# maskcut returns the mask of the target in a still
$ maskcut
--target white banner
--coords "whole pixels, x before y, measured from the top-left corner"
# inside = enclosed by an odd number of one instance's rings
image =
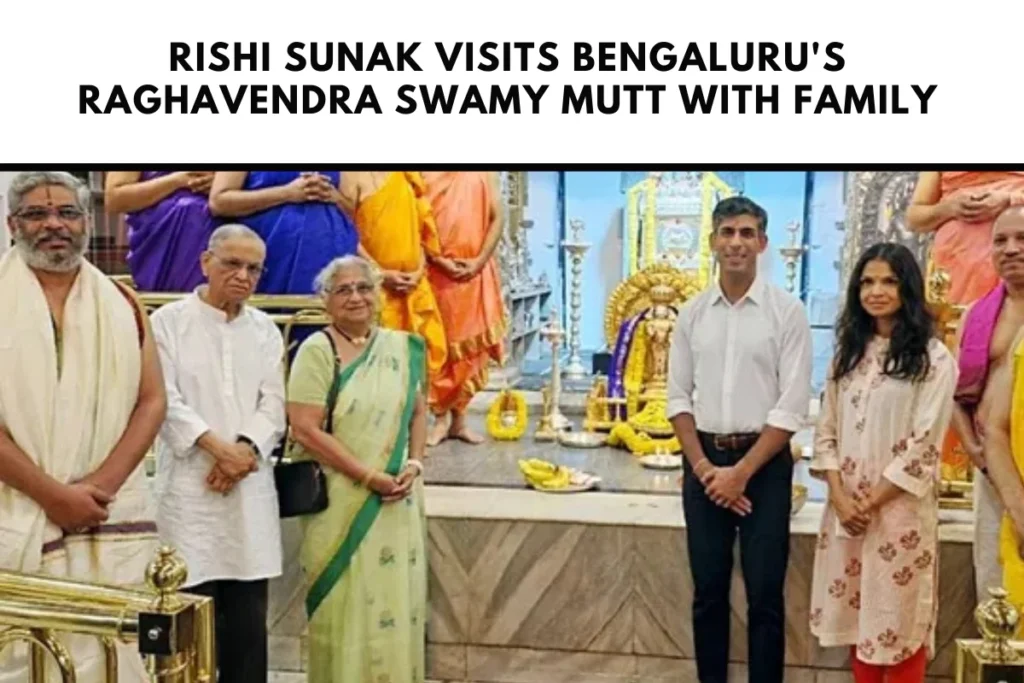
[[[160,6],[130,2],[9,3],[4,7],[0,104],[6,131],[2,163],[223,163],[364,164],[485,163],[682,163],[712,166],[753,163],[847,164],[888,163],[930,164],[1019,163],[1024,156],[1020,119],[1024,101],[1019,75],[1019,12],[1014,3],[977,2],[944,10],[935,2],[682,2],[678,0],[631,3],[514,0],[510,2],[240,2],[180,0]]]

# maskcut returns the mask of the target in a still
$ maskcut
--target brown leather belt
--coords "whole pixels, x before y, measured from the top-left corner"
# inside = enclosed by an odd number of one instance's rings
[[[729,451],[745,450],[749,448],[756,442],[760,435],[759,433],[736,433],[734,434],[707,434],[711,437],[714,447],[719,450]]]

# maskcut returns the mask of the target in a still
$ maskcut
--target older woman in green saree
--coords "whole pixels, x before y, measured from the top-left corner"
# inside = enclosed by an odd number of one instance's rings
[[[329,504],[325,511],[303,517],[304,535],[301,558],[308,582],[306,605],[309,622],[309,683],[423,683],[425,674],[426,571],[425,530],[421,463],[426,441],[426,368],[424,340],[416,336],[375,326],[378,290],[370,264],[357,256],[345,256],[330,263],[316,280],[333,324],[306,339],[300,347],[289,378],[288,414],[296,447],[293,456],[314,458],[325,467]],[[336,397],[329,420],[325,420],[331,390]]]

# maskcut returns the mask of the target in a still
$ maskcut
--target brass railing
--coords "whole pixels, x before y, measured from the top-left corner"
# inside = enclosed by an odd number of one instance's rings
[[[214,683],[216,667],[213,604],[211,599],[177,592],[187,579],[187,568],[171,548],[163,547],[147,568],[145,580],[151,590],[118,588],[12,572],[0,572],[0,655],[9,646],[22,642],[29,644],[28,683],[47,682],[47,656],[53,659],[63,683],[77,683],[78,678],[71,655],[59,637],[62,633],[97,637],[104,651],[106,682],[116,683],[118,676],[117,642],[136,646],[153,683]]]

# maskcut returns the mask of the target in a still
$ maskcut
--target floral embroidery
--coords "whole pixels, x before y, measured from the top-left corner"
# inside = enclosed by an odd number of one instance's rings
[[[829,588],[829,592],[830,596],[836,599],[842,598],[845,594],[847,587],[846,582],[841,579],[835,579]]]
[[[861,594],[858,590],[849,601],[848,603],[851,608],[859,610],[861,606]]]
[[[906,586],[913,578],[914,575],[909,566],[905,566],[893,574],[893,581],[900,586]]]
[[[867,479],[862,477],[858,482],[857,487],[857,492],[865,498],[869,495],[872,488],[871,482]]]
[[[904,466],[903,471],[910,476],[919,479],[923,477],[924,473],[920,460],[915,458]]]
[[[907,451],[908,447],[908,440],[905,438],[901,439],[892,446],[892,455],[895,457],[899,457],[903,455]]]
[[[874,645],[871,640],[866,639],[858,645],[858,649],[861,654],[866,658],[870,659],[875,653],[875,649]]]
[[[809,621],[812,626],[817,626],[821,624],[823,613],[823,609],[819,607],[812,610]]]
[[[878,635],[877,640],[880,646],[884,648],[890,649],[895,647],[898,641],[898,635],[890,628],[885,631],[885,632]]]
[[[900,544],[905,550],[912,551],[918,547],[921,541],[921,538],[917,531],[911,531],[900,537]]]
[[[857,558],[851,558],[845,568],[845,574],[850,577],[855,577],[861,575],[862,566],[860,560]]]
[[[866,422],[866,418],[861,418],[855,423],[854,427],[857,432],[863,432]]]
[[[936,463],[939,458],[939,452],[934,444],[930,444],[921,455],[921,459],[924,464],[930,466]]]
[[[895,546],[891,543],[886,543],[878,548],[878,553],[883,560],[890,562],[896,557],[897,553]]]
[[[379,560],[379,565],[382,566],[390,565],[395,563],[395,554],[392,548],[386,546],[381,549]]]
[[[843,459],[841,466],[841,471],[844,475],[849,476],[853,476],[856,470],[856,462],[848,456]]]
[[[381,613],[378,624],[380,629],[389,629],[395,627],[395,620],[393,616],[390,611],[386,610]]]
[[[828,548],[829,542],[829,538],[827,532],[823,531],[819,533],[817,547],[820,550],[824,550]]]
[[[414,548],[410,550],[410,564],[411,566],[415,566],[417,562],[417,556],[416,549]]]
[[[908,659],[914,655],[914,653],[909,647],[905,647],[893,657],[893,663],[896,664]]]
[[[914,564],[917,569],[923,570],[929,567],[933,561],[933,556],[931,552],[925,549],[922,554],[914,560]]]
[[[852,396],[850,400],[852,406],[855,408],[859,407],[861,400],[862,396],[862,392],[858,392]]]

